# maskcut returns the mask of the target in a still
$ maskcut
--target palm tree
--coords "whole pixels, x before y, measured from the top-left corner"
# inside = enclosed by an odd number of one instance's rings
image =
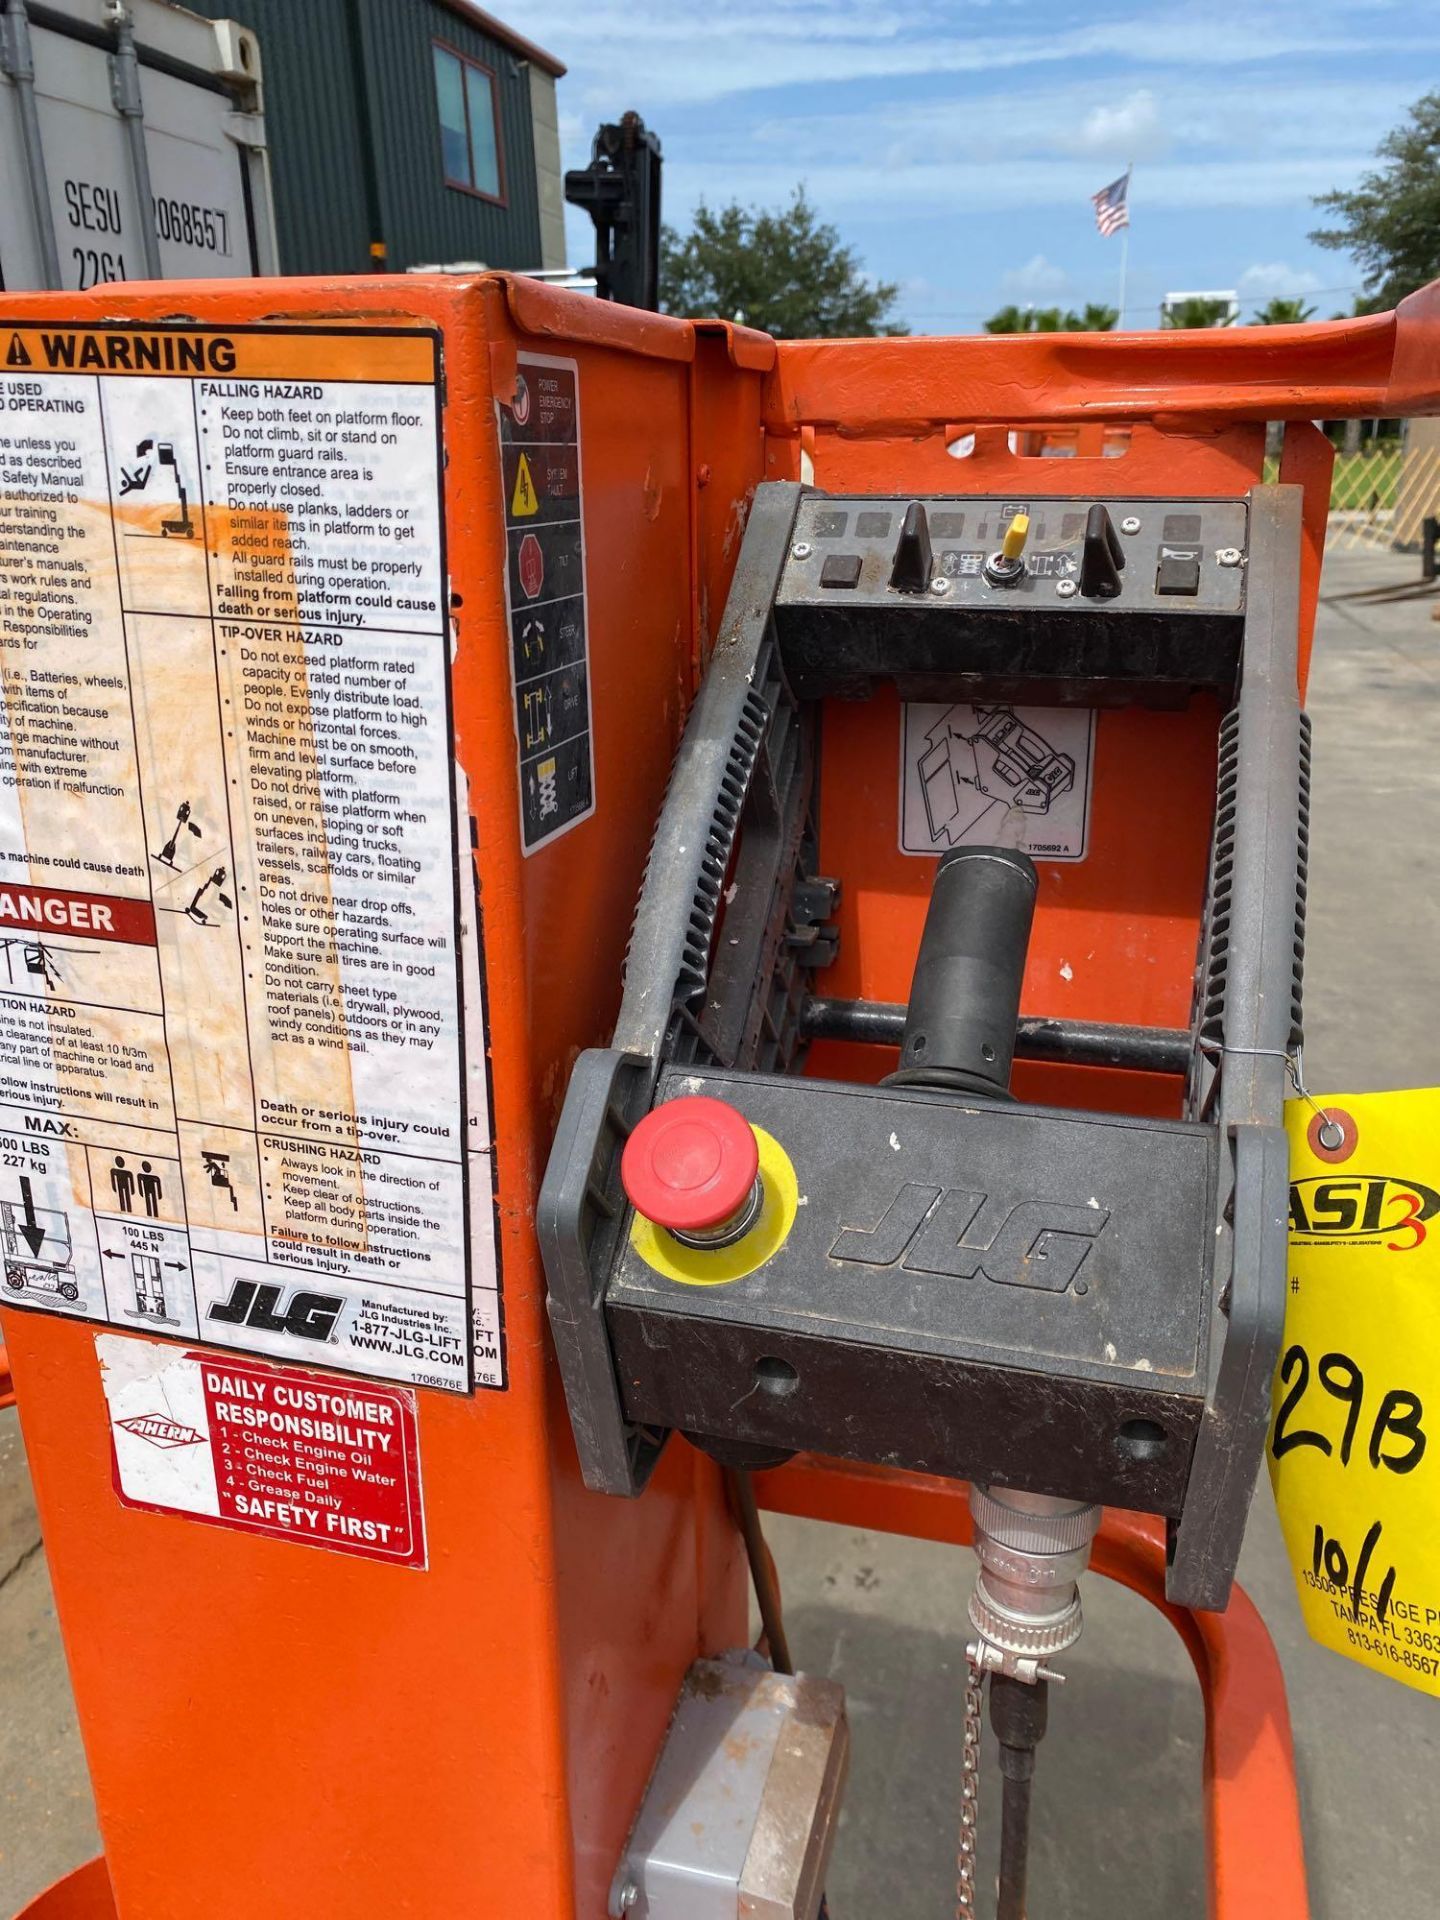
[[[1033,309],[1022,309],[1016,305],[1010,304],[1002,308],[983,323],[984,331],[991,334],[1018,334],[1033,331]]]
[[[1001,309],[984,322],[985,332],[998,334],[1110,331],[1114,328],[1120,317],[1117,308],[1090,303],[1081,313],[1056,307],[1023,309],[1012,304]]]
[[[1252,315],[1251,325],[1291,325],[1302,324],[1312,319],[1316,310],[1313,306],[1306,305],[1302,299],[1274,297]]]
[[[1165,310],[1162,319],[1162,326],[1172,329],[1194,329],[1227,326],[1234,324],[1227,299],[1192,296]]]

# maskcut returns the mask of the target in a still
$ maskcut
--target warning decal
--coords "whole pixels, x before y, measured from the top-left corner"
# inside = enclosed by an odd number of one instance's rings
[[[482,1033],[473,902],[461,913],[433,333],[379,331],[8,328],[12,361],[0,376],[0,1303],[456,1392],[503,1382],[484,1079],[466,1070],[464,1011]]]
[[[997,844],[1016,848],[1040,860],[1081,861],[1087,853],[1096,715],[1091,710],[956,703],[907,703],[902,706],[900,772],[901,851],[937,855],[962,844]]]
[[[508,558],[506,590],[510,625],[523,847],[528,855],[594,811],[593,767],[576,362],[522,354],[510,403],[497,406],[506,510]]]
[[[95,1338],[110,1421],[115,1488],[123,1505],[179,1513],[237,1529],[423,1569],[427,1564],[414,1393],[405,1389],[344,1383],[320,1375],[102,1334]]]

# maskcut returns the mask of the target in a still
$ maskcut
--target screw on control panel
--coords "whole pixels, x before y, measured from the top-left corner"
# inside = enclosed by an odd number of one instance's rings
[[[950,591],[950,582],[946,577],[936,575],[930,582],[930,592],[935,595],[944,595]]]
[[[1225,547],[1217,551],[1216,558],[1219,565],[1225,568],[1231,568],[1238,567],[1242,560],[1242,554],[1240,549],[1233,547]]]
[[[799,541],[792,546],[791,551],[792,558],[802,561],[809,558],[813,551],[812,545],[805,541]]]
[[[619,1894],[618,1903],[622,1913],[627,1913],[633,1909],[639,1900],[639,1889],[635,1882],[627,1880]]]
[[[1064,598],[1073,597],[1078,591],[1076,582],[1070,579],[1061,579],[1056,584],[1055,590],[1057,595]]]
[[[1121,519],[1120,528],[1124,534],[1131,535],[1139,533],[1141,529],[1141,522],[1138,517],[1131,515]]]

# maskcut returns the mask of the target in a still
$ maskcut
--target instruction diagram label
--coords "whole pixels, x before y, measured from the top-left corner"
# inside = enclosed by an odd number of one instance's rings
[[[466,1092],[462,955],[433,334],[365,331],[15,328],[0,326],[0,524],[0,1301],[182,1339],[462,1392],[503,1381],[492,1214],[468,1233],[467,1189],[490,1195],[483,1077]]]
[[[595,805],[580,450],[578,369],[575,361],[521,354],[512,400],[497,406],[506,515],[507,551],[506,603],[509,616],[523,850],[529,855],[592,813]]]
[[[900,751],[900,842],[903,853],[937,855],[962,844],[1009,845],[1039,860],[1083,861],[1088,849],[1096,715],[1092,710],[983,704],[905,703],[902,707]]]
[[[345,1381],[226,1356],[181,1352],[172,1346],[99,1334],[96,1343],[109,1416],[116,1492],[125,1506],[183,1514],[232,1528],[417,1568],[427,1566],[415,1400],[411,1390]]]

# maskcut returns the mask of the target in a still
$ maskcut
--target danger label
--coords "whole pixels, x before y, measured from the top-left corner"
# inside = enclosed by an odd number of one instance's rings
[[[341,1382],[311,1373],[180,1351],[157,1343],[99,1335],[96,1343],[110,1420],[116,1492],[125,1506],[186,1515],[215,1524],[418,1568],[427,1565],[414,1394],[407,1390]]]
[[[92,937],[132,944],[155,946],[156,940],[154,909],[148,900],[99,896],[18,884],[0,886],[0,929],[28,929],[86,933]]]

